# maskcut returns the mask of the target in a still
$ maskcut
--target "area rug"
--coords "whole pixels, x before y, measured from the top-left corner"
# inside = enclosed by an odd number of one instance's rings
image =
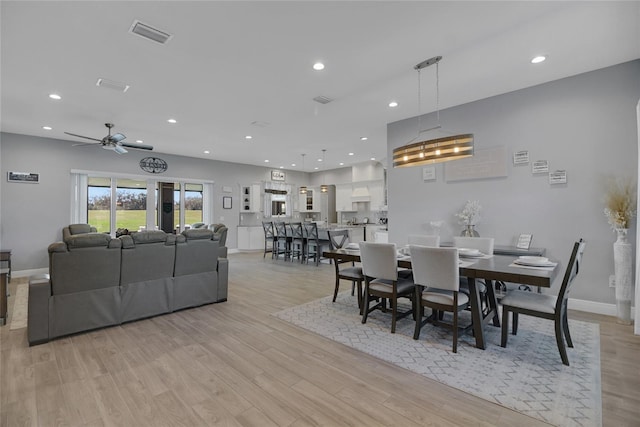
[[[507,348],[500,347],[500,328],[487,326],[487,350],[475,348],[475,340],[470,334],[460,337],[457,354],[451,351],[452,337],[449,330],[429,324],[423,327],[419,340],[413,340],[414,321],[409,317],[398,321],[396,333],[390,334],[390,314],[376,311],[370,314],[366,325],[361,323],[356,300],[347,292],[339,294],[335,304],[327,297],[273,314],[278,318],[320,335],[460,390],[557,426],[602,426],[599,325],[591,323],[569,320],[570,329],[575,347],[567,349],[571,366],[563,366],[555,341],[553,322],[524,315],[520,316],[518,334],[514,336],[510,334]],[[462,324],[469,322],[468,314],[463,312]]]
[[[15,295],[12,297],[13,303],[10,309],[9,315],[11,319],[10,322],[10,330],[13,330],[27,327],[28,297],[28,283],[19,283],[16,288]]]

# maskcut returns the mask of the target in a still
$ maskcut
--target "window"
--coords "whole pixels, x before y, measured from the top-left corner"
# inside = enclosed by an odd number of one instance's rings
[[[89,177],[88,182],[87,207],[87,219],[89,224],[96,227],[98,232],[111,232],[111,178]]]
[[[146,228],[147,189],[145,181],[125,179],[117,179],[116,196],[116,229],[124,228],[130,231],[139,231]]]
[[[184,206],[185,212],[185,220],[186,224],[192,224],[196,222],[203,222],[203,184],[196,184],[186,183],[185,186]]]

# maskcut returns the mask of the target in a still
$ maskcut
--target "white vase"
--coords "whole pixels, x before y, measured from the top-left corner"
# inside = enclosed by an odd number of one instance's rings
[[[613,245],[614,251],[615,292],[618,323],[631,324],[631,309],[632,277],[632,249],[631,245],[627,240],[627,229],[616,229],[617,235],[617,240]]]

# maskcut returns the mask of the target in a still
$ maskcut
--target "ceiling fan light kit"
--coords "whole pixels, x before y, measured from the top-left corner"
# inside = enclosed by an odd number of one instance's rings
[[[421,62],[414,66],[414,69],[418,71],[418,102],[419,106],[418,119],[418,136],[404,145],[393,150],[393,167],[404,167],[417,166],[438,163],[465,158],[473,156],[474,150],[474,138],[473,134],[469,134],[447,135],[443,137],[434,137],[416,142],[412,142],[418,139],[422,139],[421,134],[428,132],[440,130],[439,105],[439,63],[443,56],[436,56]],[[436,108],[437,126],[426,130],[421,130],[421,104],[420,71],[424,68],[436,64]]]

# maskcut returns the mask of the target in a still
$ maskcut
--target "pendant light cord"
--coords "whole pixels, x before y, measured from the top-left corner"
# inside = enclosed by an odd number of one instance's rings
[[[436,65],[436,101],[437,121],[437,125],[440,126],[439,96],[439,62],[437,62]]]

